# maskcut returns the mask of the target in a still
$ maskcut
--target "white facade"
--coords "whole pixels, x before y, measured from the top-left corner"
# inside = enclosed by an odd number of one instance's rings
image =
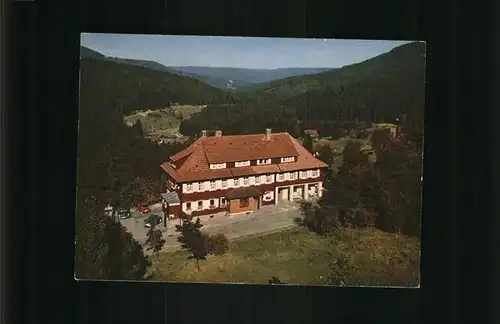
[[[312,183],[297,184],[285,186],[277,186],[274,191],[267,191],[263,193],[262,200],[264,202],[272,201],[274,199],[276,205],[279,201],[288,200],[292,201],[298,199],[302,199],[306,200],[317,197],[321,197],[323,191],[322,182],[310,182]],[[188,214],[194,211],[203,211],[225,207],[227,202],[225,197],[213,197],[215,198],[193,201],[182,203],[182,211]]]
[[[182,211],[189,214],[190,212],[197,211],[208,210],[212,209],[221,208],[225,206],[225,198],[213,198],[211,199],[201,200],[182,203]]]
[[[245,177],[241,177],[230,179],[217,180],[198,182],[186,183],[182,184],[182,192],[185,193],[204,192],[211,191],[252,186],[264,184],[270,184],[277,182],[293,181],[299,179],[314,179],[320,176],[320,169],[315,169],[315,170],[287,172],[269,175],[261,175]]]

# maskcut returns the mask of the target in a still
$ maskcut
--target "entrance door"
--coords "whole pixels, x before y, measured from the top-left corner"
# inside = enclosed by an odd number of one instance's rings
[[[288,188],[283,188],[282,191],[282,197],[281,195],[282,200],[288,200],[289,191]]]
[[[303,195],[302,191],[303,191],[302,187],[296,187],[296,190],[297,198],[299,198],[299,199],[303,197]]]

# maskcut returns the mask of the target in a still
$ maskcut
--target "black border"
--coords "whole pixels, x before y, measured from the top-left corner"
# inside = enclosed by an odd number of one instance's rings
[[[248,1],[244,2],[183,0],[145,3],[98,1],[81,1],[78,6],[68,1],[36,3],[37,13],[34,18],[33,3],[15,2],[12,22],[19,38],[15,45],[16,72],[21,79],[13,82],[17,90],[14,95],[16,108],[8,111],[7,199],[10,259],[16,262],[18,270],[8,272],[9,292],[19,321],[112,323],[241,321],[252,322],[354,322],[362,319],[386,323],[487,322],[490,304],[481,296],[489,287],[489,274],[477,266],[484,260],[483,250],[489,237],[486,217],[491,211],[487,198],[491,157],[487,126],[491,120],[488,102],[490,50],[487,35],[489,28],[487,7],[432,1],[358,3],[354,0],[335,3],[304,1],[277,3]],[[221,35],[409,39],[427,41],[427,94],[423,240],[422,285],[420,290],[384,289],[349,289],[247,286],[131,284],[98,282],[78,283],[73,280],[74,204],[79,37],[80,31]]]

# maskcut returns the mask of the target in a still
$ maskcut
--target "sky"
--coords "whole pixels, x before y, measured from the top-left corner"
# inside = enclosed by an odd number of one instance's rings
[[[83,33],[81,37],[81,45],[97,51],[107,56],[133,59],[150,60],[169,66],[193,66],[230,67],[260,69],[270,69],[296,67],[318,67],[335,68],[359,62],[389,51],[395,47],[408,43],[408,41],[362,40],[318,39],[276,38],[238,37],[198,36],[135,35],[127,34],[93,34]]]

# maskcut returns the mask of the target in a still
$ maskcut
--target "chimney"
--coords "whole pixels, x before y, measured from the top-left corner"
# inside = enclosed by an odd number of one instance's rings
[[[206,137],[207,135],[207,131],[206,130],[202,130],[201,133],[201,137]]]
[[[217,130],[216,132],[215,130],[215,136],[217,137],[221,137],[222,135],[222,131],[221,130]]]
[[[265,133],[265,137],[266,141],[270,141],[271,139],[271,129],[269,128],[267,128]]]

